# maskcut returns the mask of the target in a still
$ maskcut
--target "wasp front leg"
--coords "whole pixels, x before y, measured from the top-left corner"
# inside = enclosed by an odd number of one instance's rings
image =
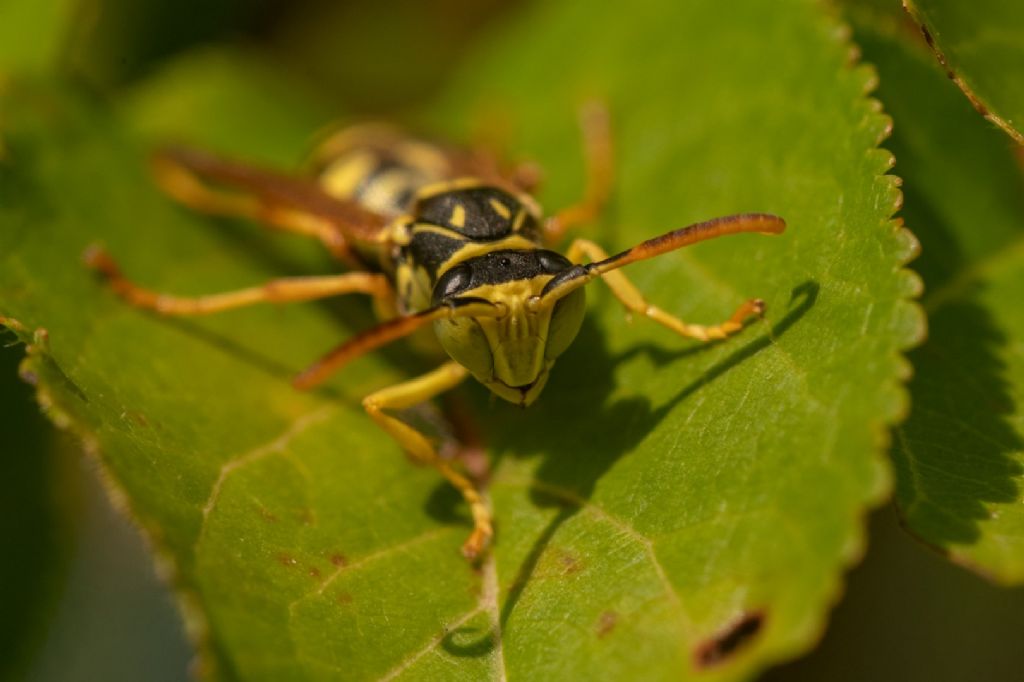
[[[714,325],[704,325],[688,323],[649,303],[633,283],[629,281],[621,271],[611,270],[601,275],[618,300],[630,311],[644,316],[662,325],[683,336],[704,341],[723,339],[741,330],[746,320],[753,316],[761,316],[766,308],[762,299],[750,299],[739,306],[728,320]],[[568,258],[575,263],[580,263],[584,256],[595,262],[609,259],[608,254],[596,243],[583,239],[577,239],[571,245],[568,252]]]
[[[363,402],[364,408],[374,421],[390,434],[414,461],[434,467],[460,492],[469,506],[474,523],[474,529],[462,548],[463,555],[472,560],[480,556],[488,544],[493,534],[490,512],[486,505],[480,492],[469,478],[454,468],[451,462],[441,457],[434,446],[425,435],[406,423],[389,414],[384,410],[401,410],[423,402],[455,387],[467,377],[468,371],[458,363],[449,362],[422,376],[376,392],[366,397]]]

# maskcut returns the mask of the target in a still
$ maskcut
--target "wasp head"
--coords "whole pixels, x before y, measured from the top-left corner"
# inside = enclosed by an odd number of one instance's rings
[[[434,326],[438,339],[449,355],[465,367],[482,383],[500,397],[522,406],[530,405],[540,394],[556,358],[568,348],[580,328],[585,306],[584,289],[578,289],[558,300],[546,300],[540,295],[549,281],[572,267],[568,260],[555,252],[535,249],[497,251],[463,261],[441,274],[432,293],[435,306],[454,299],[482,299],[498,307],[500,314],[484,317],[459,317],[435,321]]]

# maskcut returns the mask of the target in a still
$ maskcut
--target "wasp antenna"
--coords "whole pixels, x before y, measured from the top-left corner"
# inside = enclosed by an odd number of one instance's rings
[[[576,265],[553,278],[545,287],[540,298],[545,301],[555,301],[602,275],[634,262],[649,259],[692,244],[722,236],[747,232],[753,232],[776,236],[785,230],[786,224],[782,218],[769,214],[752,213],[721,217],[690,225],[645,241],[627,250],[610,257],[585,265]]]

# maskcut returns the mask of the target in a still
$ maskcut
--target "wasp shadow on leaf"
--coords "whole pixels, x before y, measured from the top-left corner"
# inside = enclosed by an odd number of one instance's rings
[[[513,417],[484,415],[484,422],[493,421],[486,430],[496,454],[496,470],[502,457],[526,457],[541,451],[543,459],[530,486],[530,502],[541,508],[557,508],[557,513],[537,536],[510,584],[500,612],[500,622],[503,627],[515,609],[540,560],[559,528],[581,510],[580,502],[589,500],[598,482],[617,460],[631,452],[680,402],[761,351],[781,337],[816,304],[820,288],[816,281],[806,281],[793,288],[786,313],[771,325],[754,325],[745,333],[757,335],[719,361],[656,409],[645,395],[632,395],[610,401],[615,385],[612,367],[641,353],[649,356],[659,367],[709,350],[709,345],[692,345],[675,351],[651,344],[636,345],[620,355],[611,355],[602,332],[588,316],[572,349],[559,361],[548,389],[533,410],[512,413]],[[451,506],[458,504],[458,497],[439,487],[428,505],[428,512],[450,523],[456,517]],[[489,650],[482,639],[478,646],[464,646],[448,649],[455,655],[480,655]],[[497,521],[500,547],[500,515]]]

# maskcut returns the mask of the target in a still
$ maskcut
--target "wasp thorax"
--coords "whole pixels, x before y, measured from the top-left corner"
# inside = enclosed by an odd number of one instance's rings
[[[568,346],[576,335],[582,320],[584,301],[582,288],[561,300],[544,303],[539,296],[552,277],[572,266],[568,260],[554,252],[534,250],[530,251],[498,251],[465,261],[446,271],[438,280],[434,289],[435,304],[458,299],[483,299],[498,307],[499,314],[493,316],[456,318],[435,323],[435,330],[442,345],[452,358],[470,370],[476,378],[502,398],[521,405],[528,405],[541,393],[553,362]]]

